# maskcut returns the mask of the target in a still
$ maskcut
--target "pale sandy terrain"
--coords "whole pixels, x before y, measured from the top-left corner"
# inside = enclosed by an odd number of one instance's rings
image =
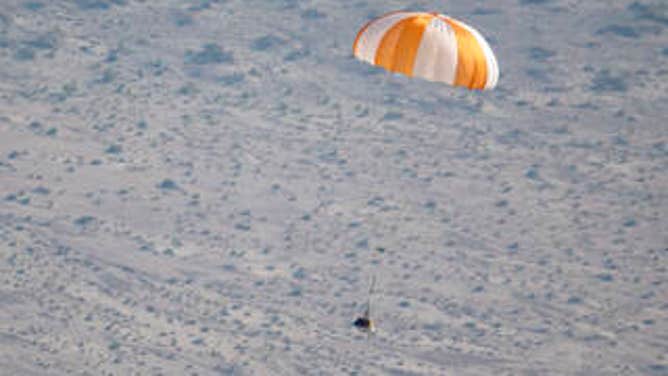
[[[0,5],[0,375],[216,375],[668,375],[668,3],[662,0],[278,1],[1,0]],[[388,74],[352,59],[350,47],[358,27],[372,17],[397,8],[437,10],[470,22],[488,36],[503,72],[497,90],[483,94]],[[362,310],[371,274],[379,278],[374,310],[379,332],[369,339],[350,325]]]

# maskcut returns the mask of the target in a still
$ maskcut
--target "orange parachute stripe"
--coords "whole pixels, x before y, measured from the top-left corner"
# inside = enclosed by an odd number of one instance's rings
[[[375,64],[391,71],[405,74],[411,76],[413,71],[413,67],[422,36],[429,21],[426,17],[421,16],[407,18],[397,23],[386,32],[381,41],[376,51]]]
[[[455,85],[468,87],[470,89],[484,89],[487,79],[487,66],[485,55],[483,50],[473,34],[453,19],[443,17],[442,19],[450,25],[454,30],[457,41],[458,55]]]

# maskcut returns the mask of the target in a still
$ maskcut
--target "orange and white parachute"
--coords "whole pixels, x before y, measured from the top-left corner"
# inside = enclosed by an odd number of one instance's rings
[[[488,43],[477,30],[466,24],[445,15],[434,13],[398,11],[386,14],[367,23],[358,33],[353,46],[353,53],[356,58],[390,71],[453,85],[483,90],[495,88],[499,74],[497,61]]]

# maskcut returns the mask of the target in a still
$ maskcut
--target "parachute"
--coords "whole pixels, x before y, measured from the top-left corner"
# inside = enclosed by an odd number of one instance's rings
[[[479,32],[469,25],[442,14],[434,13],[398,11],[386,14],[369,22],[360,29],[353,45],[353,55],[358,59],[383,68],[389,71],[452,85],[482,90],[491,89],[496,86],[499,74],[497,61],[488,43]]]

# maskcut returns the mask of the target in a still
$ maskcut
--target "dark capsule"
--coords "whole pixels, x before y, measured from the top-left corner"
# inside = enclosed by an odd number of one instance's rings
[[[374,331],[374,325],[372,321],[367,317],[358,317],[353,323],[354,326],[360,329]]]

